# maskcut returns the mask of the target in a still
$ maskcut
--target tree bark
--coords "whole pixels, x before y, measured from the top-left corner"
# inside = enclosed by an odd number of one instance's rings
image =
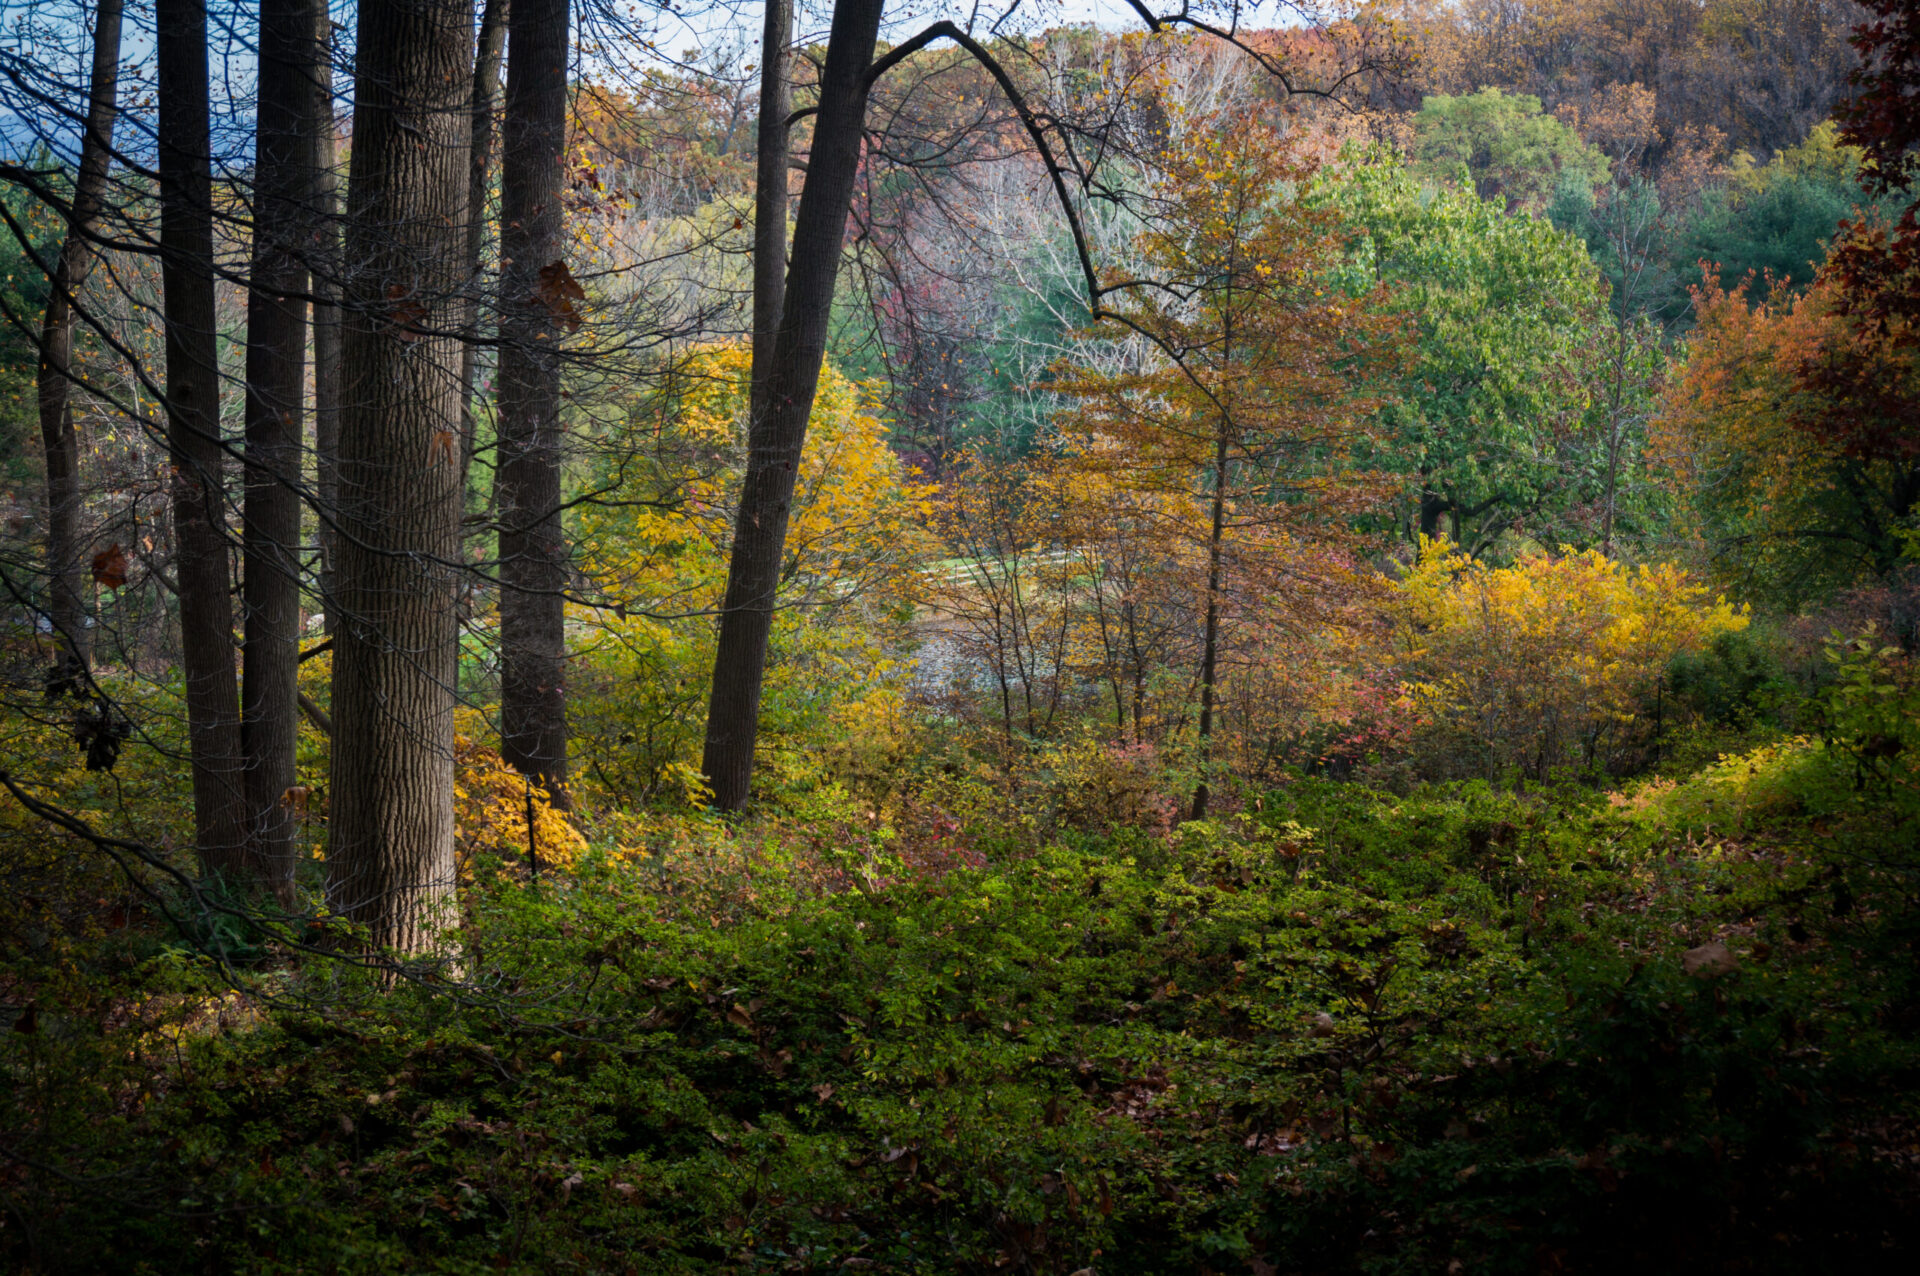
[[[1229,461],[1227,423],[1222,421],[1220,435],[1216,441],[1208,553],[1207,591],[1200,676],[1200,707],[1197,731],[1199,774],[1189,818],[1196,820],[1206,818],[1209,805],[1213,723],[1215,708],[1220,621],[1219,602],[1222,583],[1226,493]]]
[[[768,377],[784,300],[787,236],[791,93],[787,66],[793,0],[765,0],[757,144],[753,256],[753,328],[749,422],[763,421],[767,412]]]
[[[470,147],[466,212],[466,262],[469,272],[469,289],[464,302],[463,331],[465,337],[461,351],[463,493],[476,448],[475,387],[477,376],[481,266],[487,231],[487,209],[496,122],[500,101],[500,73],[510,14],[509,0],[486,0],[482,8],[472,86],[472,134]]]
[[[567,754],[564,592],[567,581],[567,550],[561,518],[560,338],[581,321],[565,288],[562,170],[566,128],[569,0],[515,0],[508,22],[509,54],[503,133],[497,498],[501,590],[499,604],[502,661],[501,752],[508,764],[543,784],[555,803],[564,807]]]
[[[779,326],[767,370],[767,411],[753,423],[721,617],[703,761],[716,809],[741,810],[749,799],[764,669],[794,486],[824,355],[839,263],[863,144],[867,83],[883,0],[840,0],[834,11],[806,180],[801,194]]]
[[[49,687],[82,689],[91,657],[86,554],[80,535],[79,444],[72,422],[73,300],[84,283],[94,256],[89,239],[101,214],[117,112],[117,87],[123,0],[100,0],[96,15],[88,111],[66,235],[53,269],[42,327],[37,389],[39,417],[45,454],[49,517],[47,555],[50,584],[49,616],[58,653]]]
[[[210,173],[208,49],[205,0],[155,0],[163,308],[166,333],[166,401],[183,659],[198,851],[204,870],[240,882],[254,877],[246,858],[244,789],[230,599],[230,575],[224,518]]]
[[[361,0],[357,23],[354,131],[343,259],[343,381],[338,464],[340,543],[334,659],[331,839],[327,858],[329,899],[335,912],[364,925],[372,945],[403,954],[432,947],[454,885],[453,726],[458,635],[455,604],[460,503],[458,346],[466,275],[464,217],[471,110],[473,15],[470,0]]]
[[[261,0],[251,268],[247,318],[242,603],[243,626],[242,728],[251,855],[282,902],[291,904],[297,819],[284,796],[294,783],[297,742],[301,503],[295,486],[301,475],[304,416],[307,269],[304,256],[311,227],[313,92],[316,68],[314,0]]]
[[[313,423],[320,570],[319,589],[325,633],[330,637],[336,628],[335,575],[338,547],[333,520],[337,515],[337,462],[341,380],[341,350],[339,208],[333,85],[333,29],[326,3],[314,4],[317,61],[310,87],[312,120],[310,169],[312,241],[308,259],[312,305]]]

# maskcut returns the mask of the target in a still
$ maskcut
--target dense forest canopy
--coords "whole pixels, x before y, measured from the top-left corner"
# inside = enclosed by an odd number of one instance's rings
[[[1209,1273],[1883,1270],[1920,1248],[1920,768],[1920,10],[1909,0],[1295,0],[974,7],[595,0],[18,0],[0,28],[0,1203],[0,1254],[18,1270]]]

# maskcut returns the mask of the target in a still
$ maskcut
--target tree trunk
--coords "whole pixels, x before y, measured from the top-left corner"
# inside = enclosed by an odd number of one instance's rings
[[[563,259],[562,165],[566,130],[569,0],[515,0],[509,20],[508,82],[503,122],[501,275],[497,494],[501,591],[499,602],[502,662],[502,756],[510,765],[543,784],[556,803],[564,806],[567,759],[564,619],[567,549],[559,511],[561,497],[560,338],[581,321],[562,285],[569,279]]]
[[[210,173],[208,48],[204,0],[157,0],[155,7],[162,263],[168,433],[182,645],[198,850],[204,870],[242,882],[255,876],[246,860],[244,789],[230,599],[230,575],[224,518]]]
[[[788,116],[791,110],[791,92],[787,69],[793,0],[766,0],[763,31],[754,217],[752,365],[749,422],[763,421],[767,413],[768,377],[784,299],[790,153]]]
[[[1443,494],[1429,485],[1430,479],[1423,473],[1419,502],[1419,534],[1429,539],[1436,539],[1439,534],[1441,517],[1448,512],[1449,503]]]
[[[333,32],[329,10],[324,3],[314,5],[317,64],[311,85],[313,129],[310,135],[311,211],[313,238],[308,260],[312,297],[313,419],[320,575],[319,587],[325,634],[333,636],[337,619],[334,590],[338,545],[333,520],[338,514],[337,463],[341,381],[340,263],[333,79]]]
[[[1201,699],[1198,726],[1199,779],[1195,791],[1190,818],[1197,820],[1206,818],[1210,797],[1210,779],[1219,633],[1219,602],[1222,579],[1225,498],[1228,474],[1228,455],[1226,426],[1224,422],[1216,445],[1208,553],[1207,596],[1205,610],[1200,688]]]
[[[768,405],[765,417],[753,423],[720,625],[703,762],[717,810],[743,809],[750,793],[759,703],[792,495],[824,355],[837,274],[863,143],[867,80],[884,0],[840,0],[834,11],[806,180],[801,195],[782,309],[766,379]]]
[[[509,19],[509,0],[485,0],[481,15],[471,93],[472,133],[470,145],[465,228],[469,286],[464,302],[461,357],[462,419],[461,429],[463,497],[476,446],[476,424],[474,401],[477,365],[482,262],[488,225],[487,209],[496,120],[500,103],[500,72]]]
[[[242,743],[247,766],[246,793],[252,856],[283,903],[291,904],[296,820],[285,795],[294,783],[297,740],[301,505],[295,485],[301,477],[306,333],[307,243],[313,180],[309,170],[316,57],[314,0],[260,0],[253,227],[246,358],[243,618]]]
[[[96,16],[88,112],[66,236],[51,277],[41,336],[41,358],[37,384],[39,417],[45,453],[49,516],[47,558],[50,583],[49,616],[58,653],[49,688],[82,690],[91,655],[86,554],[80,535],[79,445],[72,423],[71,398],[74,315],[72,302],[84,283],[94,254],[88,239],[101,212],[117,115],[117,81],[123,0],[100,0]]]
[[[454,886],[453,727],[458,634],[455,607],[460,504],[458,338],[466,282],[464,216],[471,119],[472,10],[470,0],[361,0],[357,22],[354,132],[343,260],[343,380],[338,463],[340,542],[336,603],[340,613],[334,648],[332,811],[327,890],[334,911],[365,926],[374,946],[413,954],[430,948]]]

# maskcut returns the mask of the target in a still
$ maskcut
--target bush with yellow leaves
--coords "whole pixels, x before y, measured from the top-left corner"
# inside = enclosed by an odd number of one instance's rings
[[[567,870],[589,845],[564,812],[554,808],[544,789],[505,763],[497,751],[479,741],[483,732],[472,711],[463,709],[455,739],[455,808],[461,878],[469,878],[476,858],[495,854],[517,874]]]
[[[1564,766],[1590,770],[1630,762],[1644,746],[1660,677],[1673,658],[1747,625],[1747,615],[1670,564],[1629,566],[1593,551],[1531,556],[1501,568],[1468,558],[1441,541],[1422,539],[1418,560],[1397,585],[1395,652],[1411,699],[1424,720],[1421,743],[1430,770],[1445,776],[1513,774],[1544,780]]]

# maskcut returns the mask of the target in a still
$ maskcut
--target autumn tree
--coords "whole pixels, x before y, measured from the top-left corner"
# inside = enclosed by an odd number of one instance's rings
[[[1684,368],[1665,396],[1656,429],[1656,445],[1722,573],[1757,594],[1793,607],[1839,588],[1887,577],[1905,560],[1920,492],[1920,460],[1907,443],[1920,413],[1920,364],[1913,346],[1903,346],[1839,304],[1835,286],[1824,283],[1799,296],[1783,285],[1756,299],[1754,280],[1727,291],[1709,276],[1695,295],[1699,324]],[[1826,382],[1818,372],[1843,368]]]
[[[1916,103],[1920,103],[1920,7],[1911,0],[1865,0],[1871,19],[1856,27],[1851,41],[1863,60],[1852,78],[1856,96],[1836,110],[1841,140],[1863,150],[1859,181],[1868,194],[1906,203],[1895,215],[1862,218],[1846,225],[1821,273],[1835,311],[1846,320],[1852,340],[1844,346],[1828,345],[1821,358],[1803,363],[1799,378],[1802,389],[1834,405],[1813,424],[1834,446],[1863,461],[1908,464],[1920,449],[1912,423],[1913,399],[1900,382],[1885,375],[1884,363],[1909,364],[1920,346],[1920,193],[1913,188],[1920,171],[1920,125],[1916,125]]]
[[[1375,381],[1390,353],[1396,321],[1378,311],[1370,289],[1345,291],[1329,283],[1341,257],[1338,216],[1302,197],[1314,171],[1285,136],[1264,120],[1243,116],[1193,130],[1185,148],[1164,157],[1155,215],[1140,244],[1152,280],[1127,288],[1111,319],[1148,337],[1161,356],[1143,370],[1073,375],[1062,386],[1078,403],[1064,427],[1083,438],[1082,462],[1166,499],[1164,535],[1195,548],[1200,639],[1196,680],[1199,775],[1191,805],[1193,819],[1207,814],[1211,786],[1210,758],[1227,628],[1253,617],[1272,614],[1303,622],[1352,580],[1352,518],[1378,501],[1381,487],[1355,461],[1367,441]]]
[[[867,135],[867,103],[876,80],[938,41],[957,45],[983,66],[1012,106],[1070,223],[1077,217],[1069,183],[1085,186],[1073,132],[1058,117],[1036,109],[987,44],[953,21],[936,21],[881,54],[875,47],[885,0],[838,0],[834,7],[815,105],[808,108],[813,128],[785,282],[781,316],[767,370],[768,413],[754,428],[717,649],[704,767],[712,783],[715,807],[740,810],[749,800],[758,707],[782,548],[810,405],[827,344],[841,256]],[[1374,65],[1396,60],[1402,49],[1390,26],[1357,21],[1338,39],[1322,38],[1309,67],[1297,64],[1287,49],[1261,50],[1246,39],[1235,14],[1220,24],[1187,7],[1161,14],[1142,2],[1135,10],[1153,33],[1185,29],[1232,42],[1251,56],[1289,93],[1337,94],[1357,64]],[[1076,238],[1095,312],[1101,292],[1083,241]],[[1315,22],[1325,16],[1311,4],[1291,4],[1293,11]]]

